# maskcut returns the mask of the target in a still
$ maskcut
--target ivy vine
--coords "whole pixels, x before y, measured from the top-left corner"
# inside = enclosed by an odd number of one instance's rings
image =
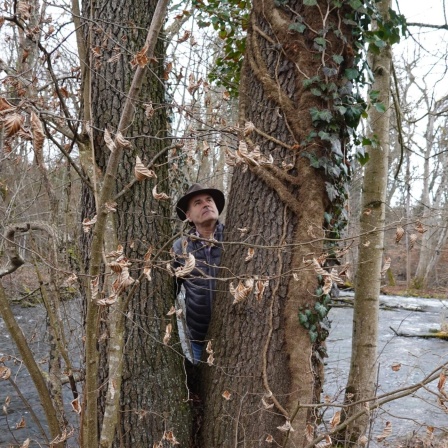
[[[352,28],[354,47],[354,67],[344,68],[344,56],[337,54],[332,55],[331,66],[323,67],[320,75],[303,81],[303,87],[328,105],[325,110],[314,107],[309,110],[314,129],[301,142],[301,147],[307,147],[312,142],[320,141],[326,150],[319,154],[307,152],[301,154],[308,159],[311,166],[325,174],[327,195],[331,204],[323,218],[329,241],[326,251],[330,254],[327,259],[331,264],[336,259],[337,241],[346,225],[348,217],[345,207],[347,198],[353,157],[362,165],[368,162],[368,155],[364,150],[364,146],[377,147],[379,142],[374,138],[368,138],[356,131],[360,120],[368,117],[368,107],[373,107],[380,112],[385,112],[385,107],[379,100],[379,92],[370,90],[368,104],[363,95],[372,83],[374,76],[367,63],[367,51],[377,53],[386,46],[396,44],[406,32],[406,22],[404,17],[390,10],[387,18],[381,17],[376,7],[377,0],[332,0],[333,7],[350,6],[350,11],[342,21]],[[244,48],[244,32],[247,26],[249,13],[249,2],[245,0],[194,0],[194,5],[201,13],[200,26],[212,25],[224,42],[224,56],[217,59],[216,66],[211,75],[212,81],[225,86],[236,97]],[[328,337],[329,327],[328,315],[331,295],[323,293],[323,278],[318,276],[319,286],[315,293],[319,300],[313,306],[299,308],[298,318],[302,326],[308,330],[311,341],[316,344],[317,350],[325,350],[320,343]],[[322,53],[327,50],[327,42],[324,36],[328,30],[317,30],[313,48]],[[307,23],[297,14],[290,26],[289,31],[302,34],[307,31]],[[277,8],[288,8],[289,0],[273,0]],[[310,7],[318,5],[318,0],[303,0],[303,5]],[[346,38],[337,28],[333,33],[345,42]],[[341,146],[341,141],[349,141],[347,149]],[[338,81],[342,72],[344,81],[342,85]],[[371,26],[374,20],[376,24],[374,31]]]

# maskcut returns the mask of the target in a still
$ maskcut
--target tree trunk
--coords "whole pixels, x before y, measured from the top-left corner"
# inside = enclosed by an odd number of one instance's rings
[[[168,346],[162,343],[167,325],[171,320],[166,314],[174,303],[172,281],[164,270],[153,269],[151,281],[141,279],[126,309],[108,313],[104,308],[100,314],[101,320],[111,321],[98,330],[100,358],[100,415],[116,393],[121,395],[115,446],[149,447],[160,442],[165,446],[168,442],[162,441],[164,434],[171,431],[182,446],[189,446],[190,434],[190,416],[182,365],[183,360],[175,346],[177,338],[174,334]],[[87,40],[92,46],[88,49],[91,61],[85,77],[91,76],[91,103],[87,107],[91,112],[95,166],[87,170],[100,186],[110,152],[104,141],[104,133],[107,128],[113,135],[117,129],[134,73],[129,62],[144,46],[146,34],[157,2],[134,1],[121,4],[102,0],[91,12],[89,1],[84,1],[84,17],[93,20]],[[169,218],[171,207],[168,201],[156,201],[150,192],[157,182],[158,192],[168,191],[166,158],[166,152],[158,158],[157,178],[135,183],[121,195],[116,197],[117,211],[109,228],[112,233],[105,247],[116,241],[123,246],[124,254],[132,262],[131,273],[140,273],[145,254],[150,247],[168,249],[171,230]],[[135,115],[126,133],[133,146],[124,152],[115,180],[115,192],[120,193],[134,178],[134,169],[137,155],[146,166],[161,151],[168,146],[166,113],[163,107],[157,109],[152,119],[145,118],[145,103],[150,101],[155,105],[164,105],[163,66],[164,47],[160,39],[157,48],[157,63],[151,62],[134,111]],[[108,339],[114,335],[112,329],[125,328],[122,364],[115,365],[124,371],[119,381],[115,382],[107,366]],[[93,193],[85,186],[83,196],[83,217],[92,218],[96,212]],[[83,240],[84,263],[87,267],[90,260],[89,237]],[[114,61],[109,59],[121,51],[123,45],[126,49]],[[127,296],[125,291],[116,306]],[[117,313],[126,321],[120,323]]]
[[[331,176],[310,166],[310,160],[317,163],[334,161],[330,142],[317,137],[311,132],[324,125],[312,116],[313,107],[320,112],[332,108],[332,100],[309,90],[308,80],[317,76],[315,88],[324,91],[331,82],[337,88],[347,83],[342,78],[343,68],[334,65],[332,55],[343,55],[345,67],[351,67],[351,47],[328,30],[339,28],[350,43],[351,30],[339,20],[347,11],[338,8],[328,11],[326,2],[319,2],[319,6],[306,6],[300,1],[283,8],[273,1],[254,1],[248,30],[245,59],[240,90],[240,129],[247,125],[246,135],[241,134],[239,152],[230,154],[229,162],[235,165],[226,218],[226,242],[244,241],[255,249],[253,258],[245,262],[248,251],[247,245],[224,243],[221,277],[231,277],[234,286],[249,291],[252,280],[260,292],[252,291],[245,299],[233,304],[228,282],[219,282],[210,331],[209,364],[202,366],[204,421],[202,428],[202,447],[262,446],[265,440],[284,446],[301,446],[305,444],[305,426],[314,424],[317,416],[311,408],[299,405],[316,403],[319,399],[322,381],[322,360],[326,331],[321,325],[329,298],[319,290],[318,277],[312,268],[305,269],[303,261],[322,255],[324,213],[333,209],[326,191],[333,182]],[[340,128],[341,134],[331,136],[332,144],[343,154],[345,150],[345,128]],[[323,30],[326,49],[316,47],[314,30]],[[306,29],[303,33],[289,28],[299,14]],[[320,71],[337,67],[330,80]],[[299,315],[308,316],[307,329],[299,323]],[[238,158],[246,152],[245,145],[253,160]],[[262,158],[273,156],[272,164]],[[323,315],[318,319],[316,309],[320,309]],[[262,156],[256,155],[258,145]]]
[[[391,60],[391,49],[388,44],[377,53],[369,52],[369,63],[375,78],[371,90],[380,92],[379,100],[385,107],[385,112],[380,112],[372,106],[369,110],[369,139],[378,138],[379,147],[370,147],[368,151],[370,158],[365,167],[360,222],[361,233],[355,289],[352,343],[352,356],[346,394],[346,402],[370,399],[374,396],[377,378],[377,352],[379,296],[382,272],[384,245],[384,232],[388,166],[389,136]],[[346,440],[355,441],[367,431],[370,413],[366,413],[351,424],[346,435]],[[390,0],[384,0],[378,3],[378,9],[381,16],[386,18],[391,4]],[[352,415],[366,405],[362,405],[350,407],[348,414]]]

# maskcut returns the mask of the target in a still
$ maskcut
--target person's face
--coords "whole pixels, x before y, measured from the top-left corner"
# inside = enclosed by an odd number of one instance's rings
[[[213,199],[210,195],[206,194],[198,194],[190,199],[188,209],[186,213],[187,219],[195,224],[195,226],[200,226],[208,223],[212,221],[217,221],[219,214],[216,205]]]

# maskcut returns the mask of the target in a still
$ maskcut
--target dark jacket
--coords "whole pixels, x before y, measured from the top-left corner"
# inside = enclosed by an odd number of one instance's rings
[[[215,295],[216,287],[216,279],[221,259],[222,249],[222,244],[213,244],[208,248],[202,241],[193,239],[189,237],[182,237],[175,241],[173,248],[175,255],[174,268],[181,266],[185,263],[182,248],[182,242],[186,240],[187,244],[186,252],[194,255],[196,261],[194,270],[184,278],[175,277],[176,296],[182,285],[185,287],[186,295],[186,321],[191,340],[200,342],[205,340],[206,335],[211,318],[212,306]],[[223,224],[218,223],[214,236],[215,241],[222,242],[224,228]],[[196,235],[196,229],[192,228],[188,234]]]

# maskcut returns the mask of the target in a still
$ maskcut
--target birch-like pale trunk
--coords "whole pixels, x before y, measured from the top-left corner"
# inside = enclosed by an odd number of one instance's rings
[[[371,89],[380,92],[380,101],[384,104],[386,112],[378,112],[373,106],[369,110],[369,137],[377,136],[380,143],[378,148],[368,147],[370,159],[365,167],[360,222],[361,239],[359,249],[357,273],[355,283],[355,293],[352,342],[352,355],[349,376],[346,391],[347,402],[374,398],[377,379],[377,350],[379,297],[384,249],[384,231],[388,165],[389,140],[391,64],[392,50],[388,45],[375,54],[369,53],[369,64],[376,78]],[[368,430],[369,414],[367,410],[364,415],[350,425],[345,440],[355,441]],[[386,17],[391,6],[391,0],[383,0],[377,4],[381,17]],[[349,409],[348,416],[359,411],[363,404]]]

